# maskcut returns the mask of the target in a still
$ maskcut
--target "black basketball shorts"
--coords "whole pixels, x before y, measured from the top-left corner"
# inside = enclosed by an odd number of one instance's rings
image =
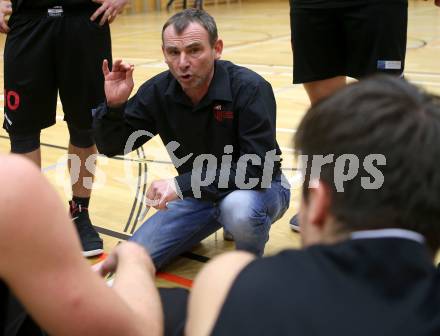
[[[56,120],[57,93],[59,93],[64,113],[64,118],[68,124],[80,130],[90,129],[92,121],[91,110],[105,100],[102,69],[102,59],[108,59],[111,65],[111,47],[110,30],[108,24],[101,27],[95,22],[91,22],[89,18],[96,8],[94,5],[80,8],[33,9],[12,14],[9,23],[11,29],[7,37],[4,54],[4,85],[5,115],[3,127],[11,134],[23,135],[37,132],[54,124]]]
[[[380,1],[368,4],[338,8],[299,8],[291,7],[291,30],[293,57],[293,83],[303,83],[331,78],[338,76],[349,76],[357,79],[377,72],[381,72],[399,75],[403,74],[405,59],[407,31],[407,2]]]

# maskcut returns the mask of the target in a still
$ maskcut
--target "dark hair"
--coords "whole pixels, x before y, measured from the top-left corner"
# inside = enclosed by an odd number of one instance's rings
[[[323,155],[334,154],[335,159],[344,154],[355,154],[359,159],[359,172],[355,178],[344,183],[344,192],[337,192],[334,181],[335,162],[322,166],[320,179],[331,191],[331,212],[342,229],[347,231],[387,228],[401,228],[419,232],[425,237],[430,248],[434,252],[440,247],[440,170],[437,166],[440,162],[440,97],[431,95],[402,79],[383,75],[377,75],[369,79],[350,85],[312,107],[302,120],[295,136],[295,148],[304,155]],[[370,154],[382,154],[386,159],[386,165],[377,166],[383,176],[383,184],[379,189],[367,190],[361,186],[361,178],[369,175],[362,163],[364,158]],[[306,202],[311,170],[308,166],[303,191]]]
[[[206,12],[202,10],[193,8],[189,8],[177,13],[167,20],[163,27],[162,32],[162,42],[164,42],[163,38],[165,29],[169,26],[172,25],[179,36],[187,27],[190,23],[194,22],[200,24],[208,33],[210,44],[213,47],[218,38],[218,34],[217,27],[215,21],[211,15]]]

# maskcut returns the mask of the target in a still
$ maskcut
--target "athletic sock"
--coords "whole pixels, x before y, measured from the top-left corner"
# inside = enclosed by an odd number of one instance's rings
[[[73,195],[72,200],[76,206],[82,205],[80,206],[83,208],[88,208],[90,199],[90,197],[80,197],[74,196]]]

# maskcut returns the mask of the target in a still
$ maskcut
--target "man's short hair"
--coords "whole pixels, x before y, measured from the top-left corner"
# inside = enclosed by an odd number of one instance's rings
[[[181,35],[186,28],[187,28],[190,23],[197,23],[201,25],[208,33],[210,43],[211,47],[213,47],[218,38],[218,33],[216,23],[213,17],[206,12],[199,9],[189,8],[177,13],[167,20],[163,27],[162,32],[162,42],[164,42],[164,32],[167,27],[171,25],[173,26],[177,34]]]
[[[317,104],[308,111],[301,123],[295,136],[295,147],[303,156],[334,154],[333,162],[322,167],[320,179],[329,189],[331,193],[330,212],[335,218],[341,230],[349,231],[388,228],[401,228],[419,232],[425,237],[430,248],[435,252],[440,246],[440,170],[438,166],[440,159],[440,97],[429,94],[402,79],[383,75],[378,75],[348,86]],[[336,168],[335,160],[343,154],[355,154],[359,159],[359,171],[356,177],[344,183],[344,192],[338,192],[335,182]],[[366,169],[363,162],[371,154],[382,155],[387,160],[385,165],[374,164],[382,175],[383,183],[380,188],[366,189],[361,186],[367,176],[371,178],[371,170]],[[307,203],[309,181],[311,177],[310,163],[306,170],[303,195]]]

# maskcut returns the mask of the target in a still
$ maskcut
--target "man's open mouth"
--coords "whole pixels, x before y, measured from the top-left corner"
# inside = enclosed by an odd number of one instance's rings
[[[186,81],[186,80],[190,80],[192,77],[192,75],[188,74],[184,75],[181,75],[180,78]]]

